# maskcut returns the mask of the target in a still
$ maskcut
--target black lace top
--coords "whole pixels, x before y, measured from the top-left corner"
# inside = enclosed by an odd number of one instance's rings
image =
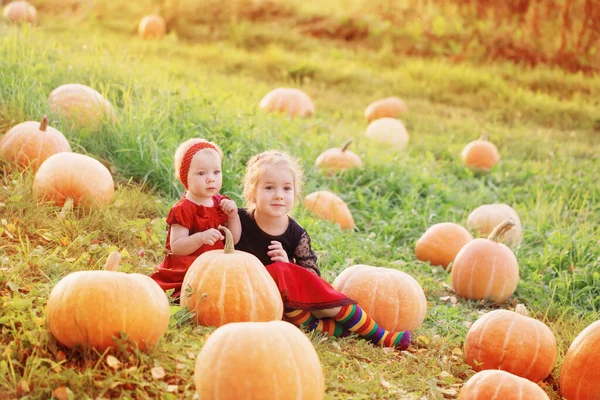
[[[272,240],[281,242],[283,248],[286,252],[290,262],[313,271],[320,276],[320,271],[317,265],[317,259],[311,248],[311,242],[308,234],[303,227],[290,217],[288,228],[282,235],[276,236],[272,236],[261,230],[252,216],[248,214],[245,209],[239,207],[238,212],[242,227],[242,234],[239,242],[235,246],[236,250],[248,252],[256,256],[265,265],[273,263],[267,253]]]

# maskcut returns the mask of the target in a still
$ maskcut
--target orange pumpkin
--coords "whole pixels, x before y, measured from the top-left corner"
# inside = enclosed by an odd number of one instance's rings
[[[282,321],[250,322],[230,323],[215,330],[208,338],[197,357],[194,376],[195,387],[200,399],[233,399],[266,400],[295,399],[300,400],[324,400],[324,380],[321,365],[316,351],[309,339],[298,329],[290,323]]]
[[[16,163],[19,167],[24,168],[31,166],[34,171],[38,169],[42,162],[52,155],[61,152],[71,152],[70,144],[61,132],[53,128],[48,126],[48,119],[45,115],[40,122],[30,121],[24,122],[13,127],[0,139],[0,154],[10,162]]]
[[[596,321],[585,328],[575,339],[570,346],[566,354],[561,368],[560,377],[560,391],[562,396],[568,400],[575,400],[600,399],[600,321]]]
[[[324,220],[331,221],[339,225],[342,230],[347,229],[352,230],[355,226],[353,217],[348,207],[343,200],[333,193],[328,191],[317,191],[306,196],[304,200],[304,207],[313,214]]]
[[[309,96],[300,89],[290,88],[277,88],[265,95],[260,102],[259,107],[264,110],[272,112],[282,112],[287,114],[292,117],[296,116],[305,117],[313,115],[315,111],[315,108]]]
[[[489,170],[500,161],[500,156],[498,150],[494,144],[487,140],[487,134],[484,133],[480,139],[471,142],[466,145],[461,154],[461,158],[464,165],[474,170],[483,171],[487,171]]]
[[[527,316],[527,311],[523,305],[518,305],[515,312],[507,310],[497,310],[489,312],[478,319],[470,328],[465,339],[465,355],[466,361],[476,371],[492,369],[500,369],[535,382],[545,379],[552,372],[557,356],[557,343],[552,331],[542,322]]]
[[[364,265],[354,265],[341,272],[334,281],[332,285],[335,289],[354,299],[376,322],[386,330],[397,331],[413,331],[421,325],[425,317],[427,309],[427,303],[424,292],[418,282],[410,275],[398,270]]]
[[[528,380],[501,370],[486,370],[478,373],[471,377],[467,383],[461,389],[458,400],[489,400],[493,399],[512,400],[549,400],[548,395],[536,384]]]
[[[115,121],[115,112],[113,106],[99,93],[90,87],[79,84],[67,84],[58,87],[51,92],[48,99],[50,109],[55,113],[74,122],[79,125],[97,131],[105,119]]]
[[[500,242],[504,233],[511,229],[515,224],[511,221],[505,221],[492,232],[487,239],[482,238],[474,239],[463,247],[456,256],[451,273],[451,277],[454,290],[460,296],[468,299],[479,300],[488,299],[498,304],[502,304],[515,292],[519,279],[519,268],[517,260],[513,252],[505,245]]]
[[[362,168],[363,166],[360,156],[347,149],[352,142],[353,141],[349,140],[340,148],[331,148],[320,154],[317,158],[315,162],[316,167],[325,171],[330,175],[336,172],[353,168]]]
[[[108,205],[114,196],[114,182],[108,169],[100,162],[88,156],[75,153],[64,152],[52,155],[42,163],[34,178],[33,187],[33,193],[40,200],[50,201],[59,206],[64,206],[61,216],[73,205]]]
[[[494,228],[504,221],[511,219],[515,224],[509,231],[505,233],[503,240],[507,245],[512,246],[520,244],[522,237],[522,228],[519,216],[513,208],[505,204],[490,204],[481,206],[472,211],[468,217],[467,224],[468,229],[480,235],[487,236],[492,232]]]
[[[365,117],[369,123],[375,120],[382,118],[395,118],[399,115],[407,112],[407,107],[405,103],[400,99],[396,97],[390,97],[382,99],[373,102],[367,107],[364,113]]]
[[[454,260],[461,248],[473,239],[470,233],[463,227],[454,223],[447,222],[432,225],[416,242],[415,251],[417,259],[424,262],[429,262],[433,265],[439,265],[446,269],[449,264]]]
[[[156,14],[152,14],[144,17],[140,22],[138,28],[138,34],[141,38],[146,39],[157,38],[161,38],[165,35],[166,31],[166,24],[164,19],[160,15]]]
[[[145,350],[157,343],[167,330],[170,316],[169,302],[164,292],[154,280],[144,274],[116,272],[120,257],[120,253],[114,252],[108,258],[104,271],[79,271],[71,273],[59,281],[52,290],[47,304],[46,313],[49,329],[60,343],[70,348],[80,345],[97,349],[101,352],[111,347],[115,347],[114,337],[118,337],[119,333],[125,333],[132,344],[140,349]]]
[[[8,4],[4,7],[3,14],[3,18],[9,22],[18,23],[28,23],[34,25],[37,21],[37,10],[33,5],[26,1],[13,1]]]
[[[229,230],[220,226],[226,235],[225,249],[205,252],[193,262],[185,275],[182,286],[181,306],[186,308],[195,314],[196,321],[201,325],[208,326],[220,326],[233,322],[253,322],[281,320],[283,313],[283,303],[277,286],[259,259],[250,253],[234,250],[233,239]]]
[[[368,126],[365,133],[366,137],[372,140],[379,145],[388,146],[396,150],[400,150],[406,147],[409,141],[409,136],[402,122],[399,120],[391,118],[382,118],[373,121]]]

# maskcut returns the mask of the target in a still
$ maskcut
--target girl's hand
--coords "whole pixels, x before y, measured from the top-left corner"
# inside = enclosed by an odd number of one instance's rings
[[[223,199],[219,202],[219,206],[224,213],[229,217],[231,217],[238,213],[237,212],[238,209],[236,204],[233,200],[227,199]]]
[[[203,244],[214,245],[217,240],[222,240],[225,238],[219,230],[212,228],[214,229],[209,229],[203,232],[201,232],[199,236],[201,241],[201,245]]]
[[[289,262],[289,260],[286,252],[283,248],[281,243],[277,241],[271,241],[271,245],[268,247],[270,251],[267,252],[267,254],[271,259],[274,262]]]

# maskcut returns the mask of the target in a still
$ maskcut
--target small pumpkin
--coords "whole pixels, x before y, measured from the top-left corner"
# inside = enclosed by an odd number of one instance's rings
[[[417,281],[412,276],[399,270],[365,265],[355,265],[345,269],[337,276],[332,285],[336,290],[357,301],[362,308],[368,314],[384,329],[392,331],[413,331],[421,325],[425,317],[427,309],[427,301],[423,290]]]
[[[331,221],[339,225],[342,230],[346,229],[350,230],[354,229],[355,225],[353,217],[348,207],[343,200],[333,193],[329,191],[316,191],[306,196],[304,200],[304,207],[313,214],[324,220]]]
[[[508,220],[497,226],[487,238],[477,238],[466,244],[456,255],[451,272],[452,285],[456,293],[463,298],[478,300],[488,299],[498,304],[502,304],[515,292],[519,279],[519,268],[517,260],[513,252],[505,245],[501,243],[503,235],[514,226],[514,221]]]
[[[276,320],[281,320],[283,313],[283,303],[277,286],[259,259],[250,253],[234,250],[233,239],[230,231],[223,227],[218,227],[225,232],[225,249],[205,252],[193,262],[185,275],[182,286],[181,306],[193,312],[198,323],[204,326],[220,326],[233,322],[260,322]]]
[[[535,382],[543,380],[552,372],[557,356],[557,343],[554,335],[547,325],[540,321],[530,317],[524,305],[519,304],[514,312],[509,310],[497,310],[489,312],[481,317],[470,327],[465,340],[465,354],[466,362],[476,371],[495,369],[500,369]]]
[[[24,168],[31,166],[34,171],[49,157],[54,154],[62,152],[71,152],[71,148],[69,142],[60,131],[49,126],[47,117],[43,116],[41,122],[31,121],[24,122],[13,127],[0,139],[0,154],[10,162],[17,164],[19,167]]]
[[[37,21],[37,10],[33,5],[26,1],[12,1],[4,7],[3,14],[3,18],[9,22],[18,23],[27,23],[35,25]]]
[[[284,399],[315,400],[324,399],[324,381],[322,369],[317,353],[311,342],[302,332],[290,323],[281,321],[269,322],[243,322],[227,324],[215,330],[208,338],[197,357],[194,376],[195,387],[200,399],[221,399],[276,400]]]
[[[86,155],[68,152],[53,154],[42,163],[34,178],[33,187],[33,193],[39,200],[50,201],[63,208],[61,216],[73,205],[106,205],[110,203],[114,195],[114,182],[109,170],[100,162]]]
[[[488,400],[492,399],[513,400],[549,400],[548,394],[536,384],[528,380],[501,370],[489,370],[479,372],[471,377],[465,385],[461,389],[458,400]]]
[[[113,107],[108,100],[95,90],[87,86],[79,84],[65,84],[54,89],[50,94],[48,98],[50,109],[55,113],[81,126],[84,126],[92,130],[97,130],[101,126],[105,119],[115,121],[115,112]]]
[[[464,148],[461,154],[461,158],[464,165],[474,170],[481,171],[488,171],[500,161],[500,155],[498,150],[492,142],[488,141],[488,137],[485,132],[480,139],[468,143]]]
[[[164,292],[155,281],[145,274],[116,272],[120,258],[119,252],[112,252],[108,258],[103,271],[79,271],[71,273],[59,281],[52,290],[47,304],[46,315],[50,331],[61,344],[69,348],[79,345],[94,348],[101,352],[111,347],[116,347],[114,340],[121,332],[127,335],[131,344],[140,349],[145,350],[157,343],[167,330],[169,324],[170,312],[169,302]]]
[[[409,141],[409,136],[403,124],[400,120],[392,118],[380,118],[370,123],[367,128],[365,133],[366,137],[372,140],[379,145],[388,146],[396,150],[400,150],[406,147]]]
[[[373,102],[369,104],[364,113],[365,117],[369,123],[375,120],[382,118],[395,118],[401,114],[405,114],[408,110],[406,104],[402,100],[397,97],[390,97],[382,99]]]
[[[454,223],[446,222],[432,225],[418,240],[415,247],[415,253],[418,260],[425,262],[429,262],[433,265],[437,265],[441,266],[445,269],[455,258],[461,248],[473,239],[470,233],[463,227]]]
[[[260,102],[259,107],[264,110],[271,112],[279,112],[286,113],[293,118],[295,116],[306,117],[313,115],[315,111],[314,104],[308,95],[300,89],[292,88],[278,88],[271,91],[264,96]]]
[[[141,38],[146,39],[157,38],[161,38],[165,35],[166,31],[166,25],[165,21],[163,17],[157,14],[153,14],[144,17],[140,22],[138,28],[138,34]]]
[[[353,140],[349,140],[340,148],[331,148],[320,154],[317,158],[315,162],[316,167],[323,170],[330,175],[336,172],[354,168],[362,168],[363,166],[362,162],[359,156],[348,149]]]
[[[505,233],[503,239],[506,244],[510,246],[516,246],[520,244],[522,240],[522,227],[519,216],[513,208],[506,204],[488,204],[479,207],[472,211],[468,217],[467,224],[468,229],[480,235],[487,236],[492,232],[494,228],[504,221],[511,219],[515,224],[509,231]]]
[[[600,399],[600,321],[596,321],[585,328],[575,339],[570,346],[563,361],[560,374],[560,391],[562,396],[568,400],[577,400]]]

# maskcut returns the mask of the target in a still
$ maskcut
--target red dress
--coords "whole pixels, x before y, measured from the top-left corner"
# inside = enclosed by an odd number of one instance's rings
[[[210,250],[224,249],[224,241],[218,241],[213,245],[204,244],[192,254],[184,256],[175,255],[171,253],[170,243],[171,225],[176,224],[183,226],[188,229],[190,235],[226,224],[228,220],[227,215],[217,206],[220,200],[228,197],[219,195],[213,197],[214,206],[210,207],[198,205],[187,199],[185,197],[178,201],[170,210],[166,220],[168,227],[166,242],[166,248],[167,254],[161,264],[156,267],[154,273],[149,276],[156,281],[163,290],[175,289],[172,295],[173,298],[180,297],[183,280],[187,271],[195,259],[203,253]]]

